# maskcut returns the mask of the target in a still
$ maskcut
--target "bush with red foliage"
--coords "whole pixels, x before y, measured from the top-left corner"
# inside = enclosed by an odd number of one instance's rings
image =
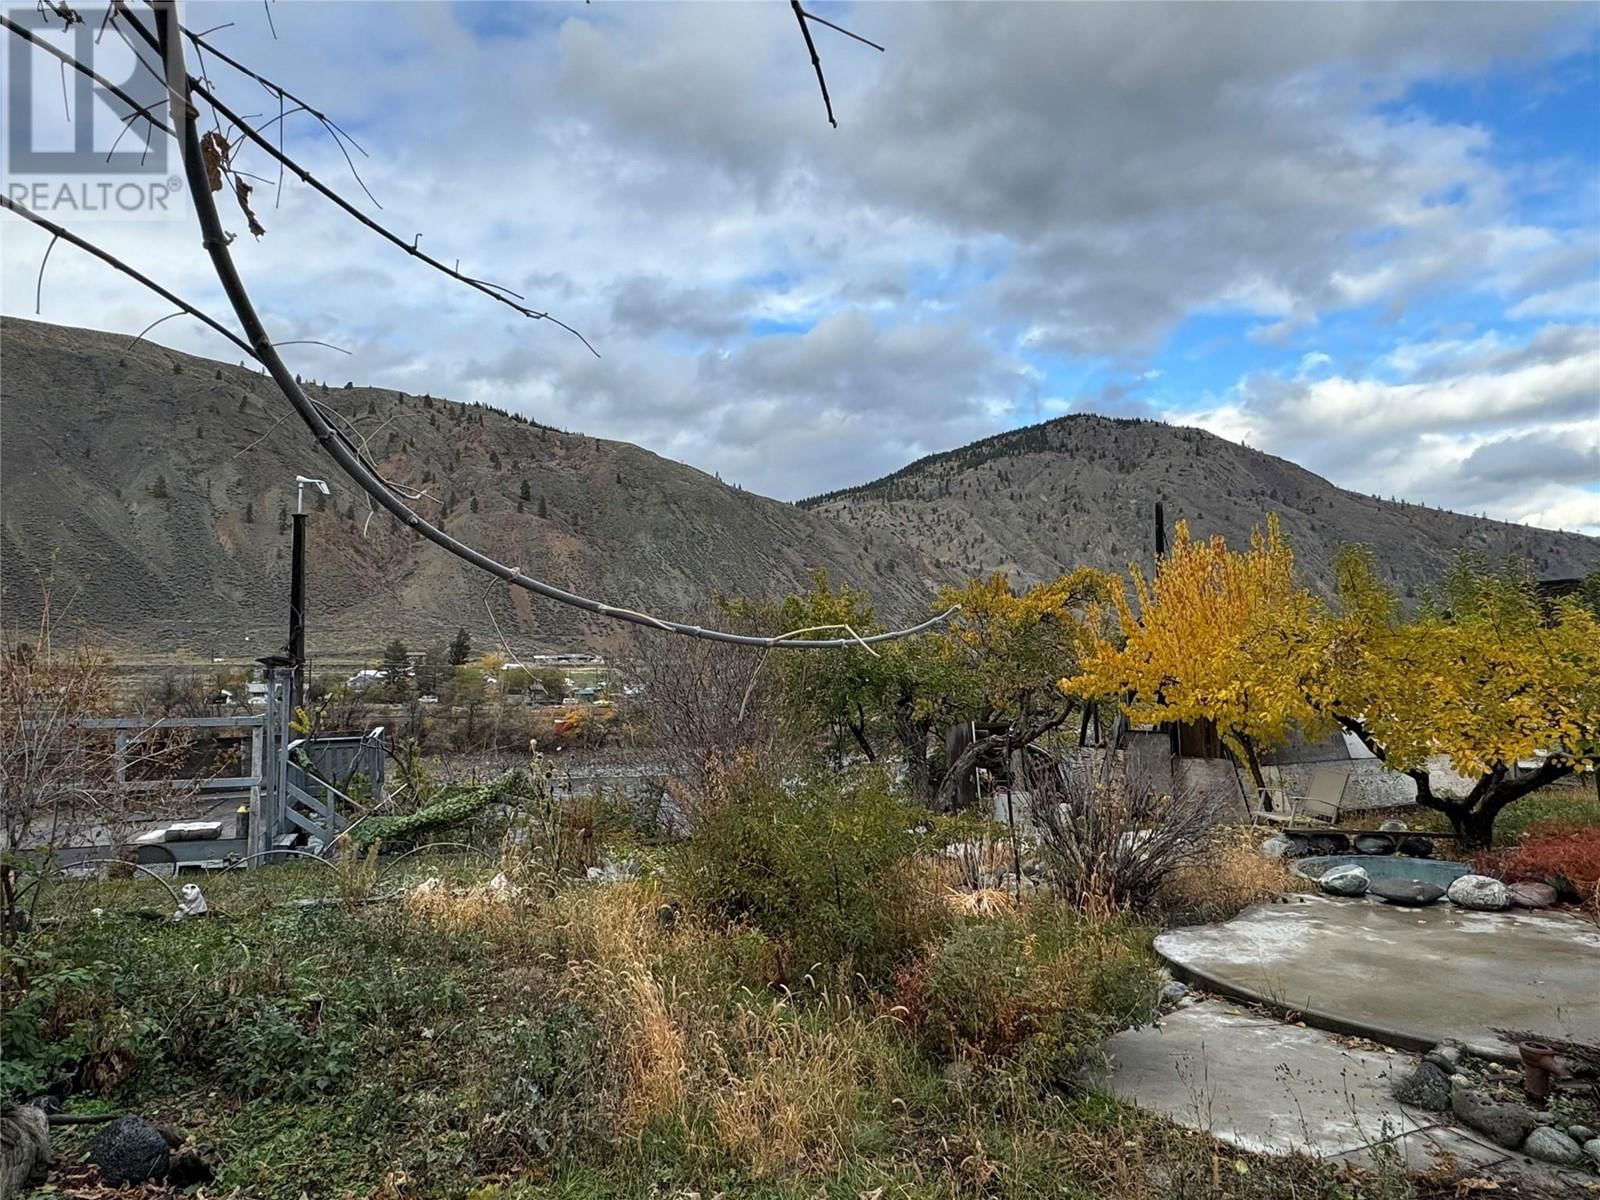
[[[1483,854],[1475,861],[1475,869],[1482,873],[1494,875],[1509,882],[1526,881],[1550,882],[1568,899],[1600,906],[1600,826],[1563,823],[1543,823],[1530,827],[1519,846]]]

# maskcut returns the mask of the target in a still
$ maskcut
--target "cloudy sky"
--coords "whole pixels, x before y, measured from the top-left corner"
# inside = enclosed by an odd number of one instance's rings
[[[1532,4],[815,4],[815,10],[887,46],[884,55],[820,28],[816,34],[840,126],[830,130],[793,17],[785,4],[313,4],[276,0],[271,33],[262,5],[187,4],[192,28],[234,22],[214,40],[333,115],[369,152],[359,165],[383,212],[360,197],[336,148],[305,115],[286,121],[287,147],[407,238],[517,290],[583,331],[602,358],[549,324],[533,324],[415,265],[298,187],[261,188],[266,238],[235,243],[242,268],[278,336],[326,338],[353,354],[293,347],[291,365],[311,378],[368,382],[503,406],[565,428],[633,441],[766,494],[790,499],[875,477],[925,453],[1071,411],[1187,422],[1295,460],[1349,488],[1600,534],[1600,7]],[[56,249],[43,285],[41,316],[52,321],[137,331],[164,309],[67,248]],[[222,308],[192,228],[180,221],[117,223],[80,225],[177,290]],[[3,311],[31,316],[42,234],[4,218]],[[276,101],[213,61],[211,77],[238,109],[275,116]],[[213,335],[172,320],[156,336],[184,349],[236,359]],[[60,90],[48,63],[26,86]],[[276,177],[260,155],[240,154],[242,166]]]

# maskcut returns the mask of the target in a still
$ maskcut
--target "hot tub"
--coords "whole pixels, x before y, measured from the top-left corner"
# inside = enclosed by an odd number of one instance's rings
[[[1346,854],[1310,857],[1296,861],[1291,868],[1295,874],[1313,881],[1319,880],[1324,873],[1334,867],[1350,865],[1361,867],[1372,881],[1383,879],[1415,880],[1446,889],[1456,878],[1469,873],[1469,865],[1457,862],[1411,857]]]

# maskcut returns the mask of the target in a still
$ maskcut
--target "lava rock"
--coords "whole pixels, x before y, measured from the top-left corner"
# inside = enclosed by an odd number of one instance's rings
[[[1356,836],[1354,842],[1355,851],[1360,854],[1369,855],[1388,855],[1393,853],[1396,844],[1394,839],[1376,834],[1365,834]]]
[[[1293,840],[1280,834],[1275,834],[1263,841],[1260,847],[1260,851],[1263,857],[1269,859],[1280,859],[1295,856],[1296,848]]]
[[[1384,832],[1404,832],[1408,830],[1408,826],[1406,822],[1396,819],[1390,819],[1384,821],[1379,825],[1379,829]]]
[[[1344,865],[1331,868],[1320,877],[1319,884],[1322,891],[1333,895],[1354,897],[1365,894],[1371,882],[1367,872],[1358,865]]]
[[[1451,902],[1461,907],[1476,911],[1499,911],[1511,904],[1507,886],[1500,881],[1484,875],[1467,874],[1459,877],[1450,883],[1446,895]]]
[[[1314,855],[1327,856],[1345,854],[1350,850],[1349,840],[1344,834],[1329,833],[1311,835],[1309,839],[1309,848]]]
[[[1568,1126],[1566,1131],[1569,1137],[1581,1144],[1595,1139],[1600,1136],[1593,1128],[1580,1124],[1574,1124]]]
[[[1401,855],[1412,857],[1428,858],[1432,857],[1434,848],[1432,841],[1423,837],[1413,836],[1402,839],[1399,844],[1398,851]]]
[[[1441,1042],[1424,1056],[1424,1061],[1432,1064],[1444,1070],[1447,1075],[1454,1074],[1462,1056],[1462,1049],[1453,1043]]]
[[[1392,1090],[1395,1097],[1402,1104],[1432,1112],[1440,1112],[1449,1108],[1451,1103],[1451,1085],[1449,1073],[1433,1063],[1425,1060],[1408,1076],[1394,1085]]]
[[[1507,886],[1511,904],[1515,907],[1527,909],[1546,909],[1556,903],[1558,897],[1555,889],[1548,884],[1536,882],[1520,882]]]
[[[170,1150],[167,1138],[157,1126],[137,1115],[126,1115],[108,1124],[91,1143],[87,1151],[87,1161],[96,1166],[103,1180],[112,1184],[135,1183],[164,1178],[169,1170]]]
[[[1539,1126],[1530,1133],[1523,1145],[1523,1152],[1535,1159],[1559,1165],[1576,1165],[1582,1162],[1584,1151],[1569,1136],[1552,1126]]]
[[[1380,879],[1370,885],[1368,893],[1394,905],[1417,907],[1432,905],[1445,895],[1444,889],[1421,881],[1396,879]]]
[[[1596,1167],[1600,1169],[1600,1138],[1594,1138],[1585,1142],[1582,1147],[1582,1152],[1593,1162]]]
[[[1508,1149],[1517,1149],[1538,1126],[1534,1114],[1520,1105],[1492,1100],[1472,1090],[1469,1079],[1458,1075],[1451,1079],[1450,1110],[1461,1122],[1484,1134],[1497,1144]]]

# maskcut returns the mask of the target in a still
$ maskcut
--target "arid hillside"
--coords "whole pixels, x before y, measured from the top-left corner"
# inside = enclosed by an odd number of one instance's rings
[[[492,582],[380,513],[369,520],[365,498],[337,470],[266,379],[245,367],[197,358],[127,337],[7,318],[0,329],[0,485],[6,620],[25,620],[38,599],[34,573],[53,569],[56,602],[118,643],[155,653],[230,656],[283,642],[288,588],[289,523],[297,474],[328,477],[334,492],[325,500],[308,495],[310,630],[312,652],[375,650],[396,634],[416,646],[467,625],[484,641],[494,638],[485,602],[519,648],[614,640],[619,627]],[[851,529],[826,516],[749,493],[634,446],[551,429],[497,411],[360,386],[315,387],[312,391],[360,430],[388,477],[428,491],[418,509],[460,537],[536,576],[618,605],[679,617],[692,614],[710,591],[779,595],[803,585],[812,567],[869,590],[886,613],[921,616],[943,574],[891,539]]]
[[[1326,590],[1334,554],[1342,543],[1361,542],[1373,546],[1387,575],[1409,595],[1439,578],[1458,551],[1470,548],[1497,560],[1509,554],[1525,559],[1540,578],[1581,575],[1600,568],[1600,539],[1489,520],[1350,492],[1285,460],[1219,438],[1201,430],[1152,422],[1074,415],[997,436],[921,460],[876,482],[804,501],[805,508],[895,540],[934,559],[937,565],[967,574],[1006,570],[1029,579],[1046,578],[1078,563],[1118,569],[1135,560],[1148,563],[1154,538],[1153,503],[1162,500],[1169,525],[1186,518],[1194,535],[1222,534],[1238,546],[1269,512],[1277,512],[1311,583]]]

